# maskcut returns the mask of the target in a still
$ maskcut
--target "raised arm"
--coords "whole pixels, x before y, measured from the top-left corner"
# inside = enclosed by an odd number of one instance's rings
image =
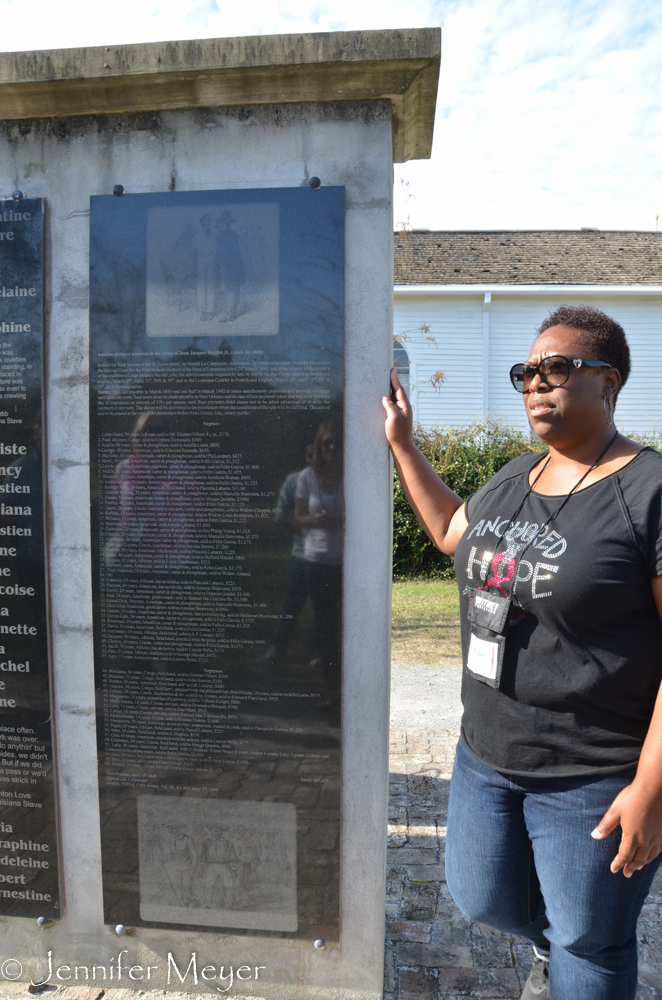
[[[413,417],[409,400],[397,377],[396,370],[391,369],[391,381],[396,401],[385,395],[382,400],[386,413],[385,431],[403,490],[419,522],[434,545],[447,555],[453,555],[458,542],[467,527],[463,501],[442,481],[424,455],[414,444],[412,438]]]

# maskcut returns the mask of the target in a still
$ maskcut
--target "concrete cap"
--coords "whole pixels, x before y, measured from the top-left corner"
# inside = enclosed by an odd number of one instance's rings
[[[120,46],[0,53],[0,120],[40,118],[261,104],[389,99],[392,105],[395,162],[430,157],[441,51],[440,28],[417,29],[356,31],[175,41]]]

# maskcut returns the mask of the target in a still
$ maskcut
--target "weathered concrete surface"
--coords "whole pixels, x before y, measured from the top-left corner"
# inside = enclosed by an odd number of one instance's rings
[[[26,196],[46,197],[46,393],[54,707],[65,902],[63,919],[41,931],[34,921],[0,917],[0,968],[7,958],[20,958],[26,975],[39,975],[49,950],[58,964],[104,966],[125,947],[124,963],[159,966],[158,987],[215,992],[220,983],[166,981],[169,951],[184,970],[194,951],[199,965],[266,966],[258,981],[245,982],[239,992],[290,1000],[374,1000],[380,992],[383,957],[385,840],[388,786],[388,685],[390,586],[390,473],[381,402],[391,357],[392,302],[391,107],[387,101],[276,105],[0,123],[0,193],[20,188]],[[345,185],[346,201],[346,530],[344,646],[345,678],[342,882],[342,940],[319,951],[308,941],[253,935],[225,935],[144,927],[121,939],[103,921],[97,778],[90,569],[88,408],[88,299],[89,196],[109,193],[120,182],[127,192],[301,186],[315,173],[325,185]]]
[[[382,985],[387,798],[391,478],[380,398],[386,387],[392,348],[392,160],[429,155],[439,64],[439,31],[428,29],[232,39],[96,49],[0,55],[0,193],[46,198],[45,264],[46,411],[53,668],[60,825],[65,897],[64,918],[41,931],[34,922],[0,917],[0,963],[18,957],[26,976],[41,976],[49,950],[55,963],[82,967],[108,964],[125,947],[124,964],[158,967],[151,984],[165,988],[169,952],[183,969],[194,952],[199,966],[258,966],[266,970],[258,981],[242,983],[242,994],[285,1000],[376,1000]],[[88,403],[88,199],[122,184],[126,193],[306,185],[314,174],[326,185],[343,185],[346,193],[346,381],[345,442],[346,549],[344,563],[344,677],[341,940],[317,951],[310,941],[246,935],[218,935],[143,927],[120,939],[103,921],[96,754],[90,567]],[[190,975],[180,988],[216,991],[218,984],[192,983]]]
[[[435,28],[241,37],[0,54],[0,120],[243,105],[388,99],[391,103],[393,126],[393,153],[395,162],[430,157],[440,62],[441,29]]]

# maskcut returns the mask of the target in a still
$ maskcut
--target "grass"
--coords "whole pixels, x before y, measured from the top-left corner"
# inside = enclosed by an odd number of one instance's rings
[[[457,586],[454,581],[419,579],[394,581],[392,604],[392,658],[394,662],[433,664],[447,662],[457,663],[461,661],[459,605]]]

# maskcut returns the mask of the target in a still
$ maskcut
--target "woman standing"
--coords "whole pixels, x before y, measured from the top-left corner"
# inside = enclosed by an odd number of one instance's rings
[[[333,708],[340,702],[341,663],[342,539],[343,490],[342,485],[342,436],[336,421],[328,420],[323,423],[316,434],[311,464],[299,474],[295,497],[295,522],[304,533],[303,559],[306,564],[308,586],[314,613],[311,666],[320,666],[324,673],[327,686],[327,697],[320,702],[319,708]]]
[[[662,837],[662,624],[662,456],[618,434],[613,423],[614,404],[630,370],[629,350],[622,327],[597,309],[561,307],[543,323],[526,363],[512,366],[511,382],[522,395],[529,423],[550,450],[512,460],[465,503],[444,485],[411,440],[411,408],[393,373],[395,402],[385,396],[387,436],[408,501],[434,544],[454,559],[460,592],[464,660],[462,728],[451,785],[446,862],[448,886],[460,908],[474,919],[531,940],[537,957],[522,997],[557,1000],[634,1000],[637,980],[636,922],[659,862]]]

